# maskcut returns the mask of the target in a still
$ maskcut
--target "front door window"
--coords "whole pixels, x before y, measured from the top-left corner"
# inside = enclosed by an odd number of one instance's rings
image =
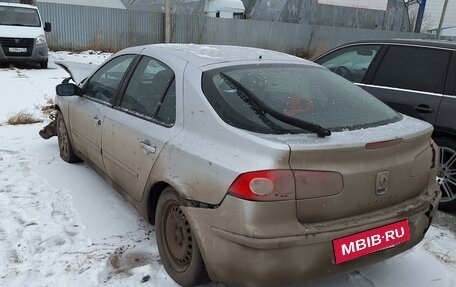
[[[380,49],[380,45],[365,45],[361,46],[352,46],[340,49],[316,61],[318,64],[322,65],[350,81],[357,83],[361,83],[370,65]]]

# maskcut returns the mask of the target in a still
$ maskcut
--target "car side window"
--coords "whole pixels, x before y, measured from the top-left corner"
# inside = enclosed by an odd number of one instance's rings
[[[350,81],[357,83],[361,83],[370,65],[380,49],[381,45],[365,45],[361,46],[352,46],[340,49],[316,61],[319,64],[329,69]]]
[[[157,116],[157,120],[163,123],[167,126],[171,126],[174,125],[175,121],[176,113],[176,96],[175,81],[174,79],[164,98],[159,108]]]
[[[119,106],[123,109],[147,118],[156,120],[167,126],[173,125],[175,120],[175,95],[174,74],[173,70],[161,62],[149,57],[143,57],[134,72],[129,82],[122,100]]]
[[[382,86],[415,90],[424,92],[443,93],[445,79],[451,54],[450,51],[428,48],[404,46],[391,46],[387,51],[373,79],[372,84]]]
[[[136,55],[124,55],[115,58],[108,62],[95,73],[88,81],[84,89],[86,96],[103,102],[109,103],[113,99],[123,77],[134,58]]]

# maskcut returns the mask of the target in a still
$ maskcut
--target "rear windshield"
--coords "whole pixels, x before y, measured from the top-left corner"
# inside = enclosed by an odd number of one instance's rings
[[[307,133],[308,131],[283,123],[266,113],[248,98],[252,94],[276,111],[320,126],[333,131],[351,130],[378,126],[398,121],[402,118],[402,116],[360,88],[350,82],[322,67],[291,64],[262,64],[260,65],[246,65],[220,68],[204,72],[202,82],[203,91],[211,104],[220,117],[228,124],[243,129],[261,133]]]
[[[40,27],[41,25],[37,10],[33,9],[17,7],[10,7],[0,6],[0,25],[26,26],[33,27]]]

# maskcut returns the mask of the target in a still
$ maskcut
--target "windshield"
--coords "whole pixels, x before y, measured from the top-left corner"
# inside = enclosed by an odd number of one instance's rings
[[[26,26],[35,27],[40,27],[41,23],[39,18],[38,11],[35,9],[26,8],[18,7],[10,7],[0,6],[0,25]]]
[[[222,68],[208,71],[203,74],[202,84],[204,93],[215,110],[224,121],[233,126],[251,131],[263,133],[308,133],[309,131],[286,123],[270,115],[258,111],[259,108],[246,97],[246,92],[255,96],[275,111],[294,118],[323,127],[332,131],[349,130],[372,127],[382,125],[400,120],[400,115],[368,93],[350,82],[321,67],[291,64],[263,64],[259,65],[247,65]],[[242,85],[242,89],[233,85],[229,80],[230,78]]]

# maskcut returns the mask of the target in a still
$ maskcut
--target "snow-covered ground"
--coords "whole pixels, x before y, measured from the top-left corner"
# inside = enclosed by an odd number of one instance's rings
[[[29,112],[45,119],[40,113],[41,108],[54,93],[54,86],[67,76],[65,72],[51,64],[49,70],[0,67],[0,159],[0,286],[177,286],[166,273],[161,263],[156,245],[154,227],[149,225],[116,191],[84,163],[70,165],[60,160],[56,137],[46,141],[39,137],[38,132],[46,123],[21,126],[12,126],[4,124],[8,117],[20,111]],[[388,260],[352,273],[322,280],[299,286],[345,287],[384,286],[438,286],[445,287],[456,286],[456,236],[448,230],[433,225],[422,243],[411,250]],[[110,55],[103,54],[52,52],[52,59],[99,63]],[[211,287],[224,285],[211,283]]]

